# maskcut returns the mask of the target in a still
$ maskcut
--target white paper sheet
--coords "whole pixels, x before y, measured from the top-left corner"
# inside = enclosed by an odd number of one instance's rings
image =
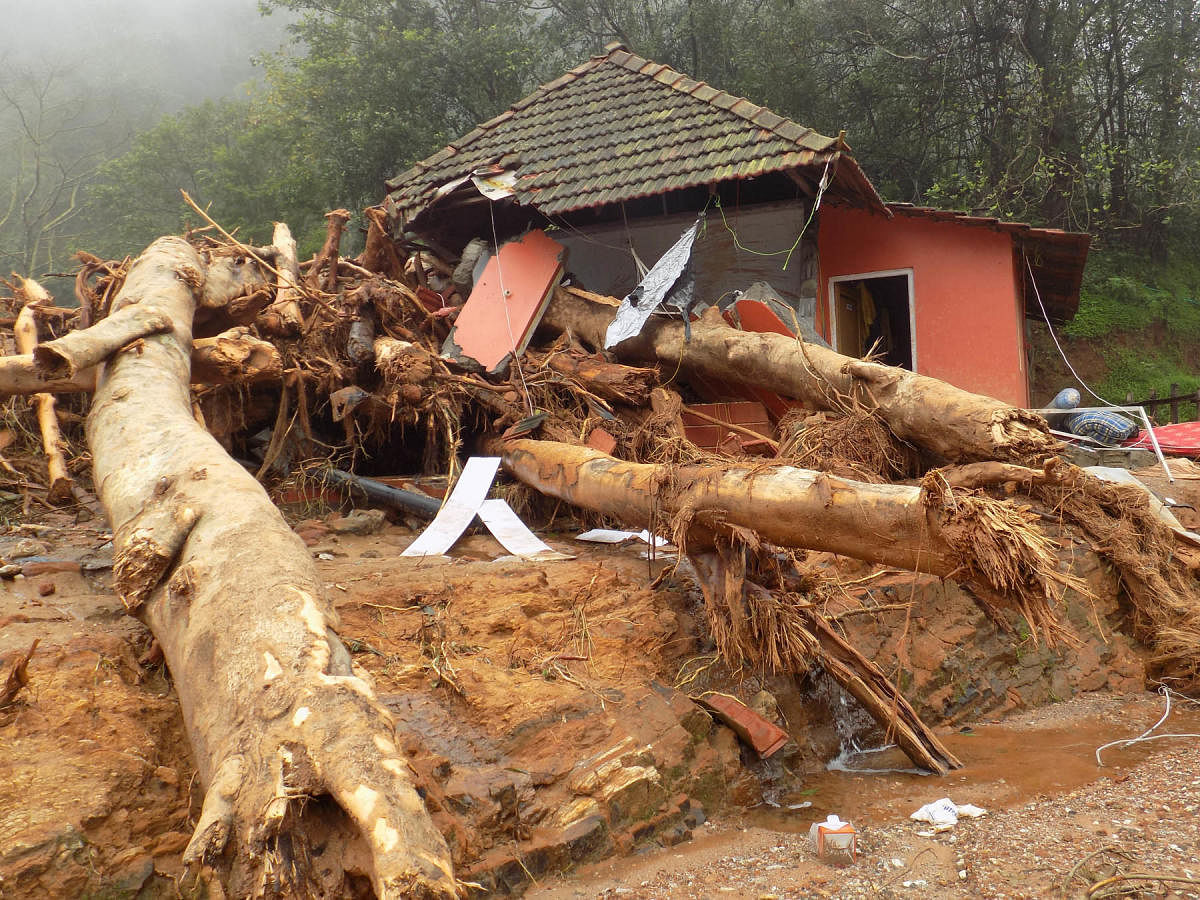
[[[503,499],[487,499],[480,506],[476,513],[498,542],[512,555],[531,560],[573,559],[572,555],[556,551],[532,533]]]
[[[502,461],[499,457],[471,457],[467,462],[451,494],[434,519],[421,534],[401,555],[406,557],[433,556],[443,555],[451,548],[469,526],[486,498]]]

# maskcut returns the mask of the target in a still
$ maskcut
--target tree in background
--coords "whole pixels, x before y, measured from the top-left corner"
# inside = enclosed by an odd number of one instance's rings
[[[69,81],[61,71],[52,70],[40,75],[7,67],[0,71],[0,183],[6,186],[0,206],[0,272],[35,273],[65,267],[78,239],[78,222],[84,210],[84,191],[100,164],[120,144],[108,116],[94,105],[82,87]]]
[[[1200,143],[1195,105],[1200,86],[1200,21],[1194,0],[786,0],[328,0],[263,0],[264,11],[285,16],[297,50],[262,57],[263,81],[240,99],[203,104],[169,116],[138,137],[129,152],[104,166],[91,186],[89,172],[68,166],[87,208],[73,215],[81,245],[109,253],[141,244],[191,218],[177,195],[182,186],[224,223],[260,230],[276,217],[289,220],[306,250],[319,241],[326,209],[343,206],[355,211],[382,198],[384,181],[613,40],[823,131],[846,130],[856,155],[887,198],[967,209],[1044,224],[1101,232],[1106,239],[1163,253],[1172,234],[1188,233],[1197,226]]]

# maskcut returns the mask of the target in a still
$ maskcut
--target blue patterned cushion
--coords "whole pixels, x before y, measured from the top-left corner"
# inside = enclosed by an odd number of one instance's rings
[[[1135,435],[1139,430],[1137,425],[1119,413],[1104,411],[1094,411],[1073,414],[1066,418],[1066,430],[1076,435],[1088,438],[1107,446],[1115,446]]]

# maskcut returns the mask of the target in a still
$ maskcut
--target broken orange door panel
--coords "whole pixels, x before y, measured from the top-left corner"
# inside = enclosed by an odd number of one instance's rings
[[[465,304],[443,346],[442,357],[491,374],[502,374],[514,356],[523,352],[563,272],[566,249],[538,228],[501,247],[497,255],[490,259]]]

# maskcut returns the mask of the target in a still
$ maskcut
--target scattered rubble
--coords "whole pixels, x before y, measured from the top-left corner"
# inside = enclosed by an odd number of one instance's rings
[[[835,711],[810,699],[818,685],[867,715],[923,770],[945,774],[963,765],[937,726],[1073,693],[1163,678],[1193,690],[1200,681],[1200,551],[1184,526],[1171,527],[1141,486],[1103,481],[1067,462],[1040,416],[879,361],[849,359],[790,330],[766,288],[724,310],[688,293],[686,260],[661,269],[654,290],[610,299],[572,282],[566,250],[538,229],[456,254],[389,233],[386,213],[371,210],[365,253],[343,258],[344,210],[330,213],[326,246],[304,265],[284,225],[268,248],[199,236],[160,240],[134,263],[82,261],[76,320],[23,279],[7,301],[26,334],[0,363],[0,391],[37,396],[37,428],[14,399],[4,486],[23,512],[65,510],[83,522],[103,505],[115,532],[65,561],[39,534],[0,544],[14,577],[110,571],[125,608],[150,628],[180,698],[198,781],[179,861],[239,894],[262,882],[281,892],[419,889],[446,898],[467,882],[518,893],[535,877],[640,845],[683,841],[714,807],[761,793],[774,759],[799,772],[827,761]],[[665,536],[643,551],[548,543],[548,530],[597,526]],[[146,884],[161,847],[106,858],[112,884]],[[2,706],[22,703],[33,650],[7,664]],[[19,586],[23,603],[58,601],[56,581]],[[160,763],[149,774],[178,800],[181,765]],[[626,338],[612,339],[623,309],[638,313]],[[258,484],[296,514],[290,529]],[[83,393],[94,391],[82,453]]]

